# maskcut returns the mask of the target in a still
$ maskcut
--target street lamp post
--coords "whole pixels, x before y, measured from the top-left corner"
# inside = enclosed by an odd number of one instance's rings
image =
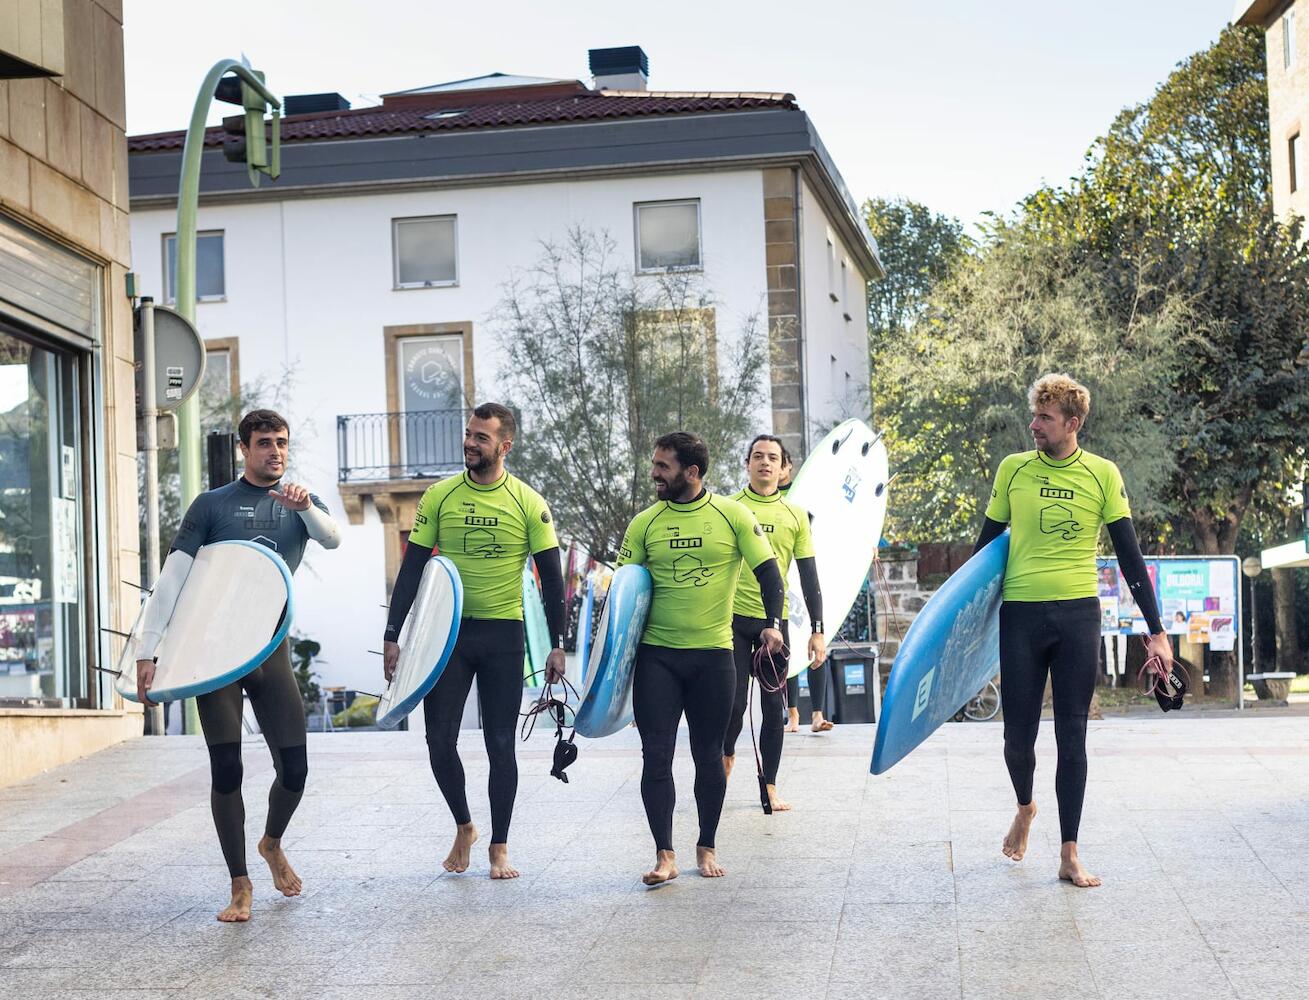
[[[1256,581],[1263,569],[1259,556],[1248,556],[1242,562],[1241,566],[1243,574],[1250,580],[1251,610],[1251,656],[1252,674],[1260,674],[1260,668],[1257,592]],[[1244,678],[1240,678],[1239,682],[1241,686],[1238,692],[1238,705],[1243,707],[1243,694]]]
[[[264,85],[263,76],[243,60],[227,59],[219,61],[209,70],[199,90],[185,139],[179,183],[174,288],[176,310],[189,322],[196,323],[196,248],[199,184],[208,112],[215,98],[241,103],[245,111],[246,161],[252,185],[258,186],[260,172],[275,180],[280,170],[280,100]],[[183,404],[178,410],[178,449],[182,508],[183,513],[201,490],[202,471],[199,396],[198,392]],[[187,732],[198,732],[199,722],[194,699],[187,699],[185,710]],[[264,143],[264,113],[272,107],[272,142]],[[225,85],[224,77],[231,72],[239,82],[239,90]]]

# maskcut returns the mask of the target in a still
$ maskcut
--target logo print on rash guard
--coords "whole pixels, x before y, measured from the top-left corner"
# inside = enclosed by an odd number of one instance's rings
[[[681,583],[691,581],[695,587],[704,586],[713,574],[704,567],[700,559],[687,553],[675,559],[673,565],[675,581]]]
[[[504,553],[504,546],[498,542],[494,533],[483,527],[466,532],[464,538],[464,550],[465,554],[478,556],[489,559],[498,557]]]
[[[1054,504],[1042,509],[1040,516],[1041,531],[1046,534],[1059,534],[1063,540],[1074,540],[1083,529],[1068,508],[1060,504]]]

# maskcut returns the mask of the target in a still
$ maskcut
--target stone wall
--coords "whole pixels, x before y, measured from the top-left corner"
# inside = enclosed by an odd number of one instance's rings
[[[101,578],[113,581],[101,623],[126,631],[138,605],[139,560],[133,331],[124,278],[130,265],[122,0],[0,0],[0,212],[54,239],[102,267],[99,366],[103,390],[99,400],[105,449],[95,460],[103,463],[105,490],[99,501],[108,558],[96,568]],[[115,697],[112,704],[88,711],[0,710],[0,786],[142,732],[140,708]]]

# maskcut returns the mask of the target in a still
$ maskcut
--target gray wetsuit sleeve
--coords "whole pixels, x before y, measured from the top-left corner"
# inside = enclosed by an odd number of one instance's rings
[[[208,541],[211,517],[211,502],[208,494],[202,493],[193,500],[183,517],[181,525],[173,541],[170,551],[181,551],[194,558],[200,547]]]

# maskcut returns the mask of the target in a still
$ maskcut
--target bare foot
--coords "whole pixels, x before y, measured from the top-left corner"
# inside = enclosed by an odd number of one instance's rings
[[[725,774],[729,779],[732,772],[735,761],[734,755],[732,756],[725,756],[723,758]]]
[[[1031,825],[1037,813],[1037,806],[1033,802],[1026,805],[1019,805],[1014,819],[1009,830],[1004,839],[1002,849],[1005,856],[1016,862],[1022,860],[1027,848]]]
[[[507,843],[492,843],[488,849],[491,879],[511,879],[519,877],[519,872],[508,862]]]
[[[792,808],[789,803],[782,799],[779,794],[775,785],[767,784],[766,789],[770,802],[770,805],[773,812],[788,811]]]
[[[443,867],[447,872],[462,873],[469,868],[471,848],[478,838],[475,826],[471,822],[457,827],[456,836],[451,851],[443,863]]]
[[[248,877],[243,876],[232,879],[232,893],[230,905],[217,914],[216,919],[222,922],[245,922],[250,919],[252,902],[252,883]]]
[[[794,733],[798,732],[799,724],[799,714],[797,708],[792,708],[788,710],[788,719],[784,731],[788,733]]]
[[[1090,873],[1084,868],[1079,859],[1076,842],[1070,841],[1064,843],[1061,848],[1061,862],[1058,873],[1059,878],[1070,882],[1076,886],[1084,888],[1098,887],[1102,885],[1101,878]]]
[[[302,889],[302,881],[292,868],[280,845],[280,838],[271,838],[265,835],[258,843],[257,850],[269,866],[275,887],[285,896],[290,897],[299,895]]]
[[[711,878],[721,877],[727,874],[726,870],[717,863],[715,849],[697,846],[697,866],[702,877]]]
[[[824,718],[822,712],[814,712],[812,717],[811,730],[816,733],[825,732],[830,731],[835,725]]]
[[[656,866],[642,876],[642,882],[648,886],[658,885],[675,879],[679,873],[676,865],[674,852],[669,850],[658,850],[657,855]]]

